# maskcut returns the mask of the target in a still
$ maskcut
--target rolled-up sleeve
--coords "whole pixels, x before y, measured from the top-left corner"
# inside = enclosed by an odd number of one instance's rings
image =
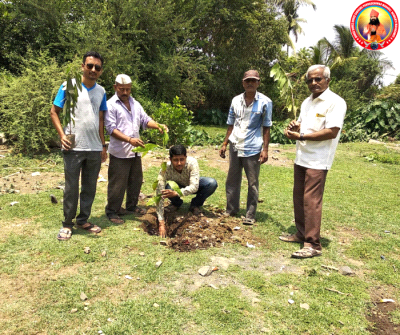
[[[106,114],[105,115],[105,127],[108,134],[111,135],[114,129],[116,129],[116,110],[112,103],[108,102],[107,103],[107,108],[108,110]]]
[[[263,125],[265,127],[271,127],[272,125],[272,109],[273,105],[271,101],[270,101],[266,103],[265,108],[265,112],[264,116]]]

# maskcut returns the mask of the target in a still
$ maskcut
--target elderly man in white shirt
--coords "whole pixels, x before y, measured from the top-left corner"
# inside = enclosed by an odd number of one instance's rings
[[[293,195],[295,222],[298,233],[287,236],[280,236],[280,239],[286,242],[293,242],[304,243],[304,247],[292,254],[292,258],[308,258],[321,255],[320,231],[322,211],[322,201],[327,173],[332,165],[347,107],[345,101],[329,89],[330,71],[328,67],[323,65],[312,65],[306,73],[306,82],[312,94],[302,103],[300,115],[297,121],[293,119],[285,131],[285,135],[290,139],[297,140],[296,147],[296,157],[294,167],[294,182]]]

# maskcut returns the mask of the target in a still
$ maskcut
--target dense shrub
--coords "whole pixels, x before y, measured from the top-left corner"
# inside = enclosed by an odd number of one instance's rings
[[[346,116],[341,140],[344,142],[355,141],[366,141],[370,139],[386,138],[390,137],[396,139],[400,139],[400,104],[390,100],[383,101],[381,100],[377,100],[363,107],[358,109],[354,112],[348,112]]]
[[[56,138],[57,134],[51,122],[49,114],[52,102],[57,90],[63,81],[63,70],[59,68],[55,61],[44,54],[40,54],[36,58],[27,56],[23,61],[24,69],[20,76],[16,77],[5,74],[0,74],[0,119],[0,130],[5,133],[7,137],[13,140],[15,152],[19,152],[33,154],[42,151],[47,151],[51,140]]]
[[[169,139],[168,146],[177,144],[190,145],[190,133],[189,131],[193,117],[193,113],[181,104],[179,97],[175,97],[172,104],[165,103],[161,103],[159,108],[153,113],[152,118],[159,123],[166,124],[169,129]],[[143,133],[143,138],[157,144],[162,145],[162,138],[158,134],[158,130],[149,130]]]
[[[208,125],[222,125],[226,124],[228,113],[224,113],[219,109],[210,109],[208,110],[198,110],[196,113],[194,120],[197,124]]]

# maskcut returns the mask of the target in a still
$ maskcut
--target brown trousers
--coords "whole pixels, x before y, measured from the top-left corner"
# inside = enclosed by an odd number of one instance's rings
[[[321,250],[320,235],[322,208],[322,203],[325,183],[328,170],[320,170],[307,168],[294,164],[294,180],[293,197],[295,221],[298,232],[296,233],[297,237],[304,241],[304,247],[311,247],[317,250]]]

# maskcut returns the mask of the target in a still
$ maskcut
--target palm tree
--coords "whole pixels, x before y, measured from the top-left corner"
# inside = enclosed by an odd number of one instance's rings
[[[303,34],[303,29],[301,28],[300,23],[304,23],[308,22],[305,19],[299,18],[298,11],[299,8],[304,5],[308,5],[312,6],[314,10],[316,10],[316,6],[312,1],[308,0],[275,0],[275,3],[281,11],[281,12],[285,17],[288,23],[288,39],[287,52],[289,55],[289,46],[295,51],[294,43],[290,37],[290,34],[293,34],[295,38],[295,42],[297,42],[299,34]]]
[[[333,69],[338,66],[343,64],[354,60],[358,58],[359,52],[358,48],[349,28],[343,25],[334,25],[334,29],[336,32],[336,36],[333,42],[331,42],[326,38],[324,38],[317,43],[319,43],[326,48],[327,56],[326,62],[325,64],[330,66],[332,70]]]

